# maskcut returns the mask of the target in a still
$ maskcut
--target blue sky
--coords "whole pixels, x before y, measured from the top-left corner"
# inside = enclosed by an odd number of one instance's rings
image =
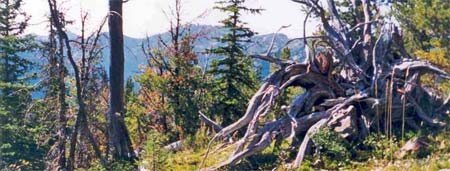
[[[261,15],[244,15],[243,20],[247,22],[252,29],[262,34],[273,33],[282,25],[293,25],[290,27],[281,32],[286,34],[290,37],[301,37],[303,34],[302,28],[304,15],[301,11],[300,5],[289,0],[247,0],[247,5],[251,7],[265,9]],[[170,7],[173,6],[173,0],[129,0],[124,6],[124,31],[125,35],[138,38],[163,32],[167,30],[169,26],[167,13],[170,13]],[[62,6],[65,10],[69,19],[76,22],[68,28],[71,32],[78,33],[80,30],[79,24],[80,16],[80,11],[89,12],[88,30],[92,30],[98,27],[99,24],[107,12],[108,6],[108,0],[58,0],[58,2],[62,2]],[[215,0],[183,0],[183,21],[200,24],[217,25],[219,20],[226,16],[213,8]],[[33,33],[44,36],[47,32],[46,16],[48,12],[47,0],[25,0],[24,10],[31,16],[30,26],[26,32]],[[317,26],[317,21],[310,21],[307,25],[307,32],[308,36]]]

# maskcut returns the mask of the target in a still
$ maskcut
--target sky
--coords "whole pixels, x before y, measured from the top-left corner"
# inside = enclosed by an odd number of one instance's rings
[[[282,26],[291,25],[290,27],[280,31],[292,38],[303,36],[303,19],[305,15],[301,11],[301,6],[289,0],[247,0],[246,5],[255,8],[261,8],[265,9],[261,15],[257,15],[245,14],[242,19],[248,23],[249,27],[260,34],[265,34],[272,33]],[[170,10],[174,5],[172,0],[130,0],[123,5],[124,27],[124,34],[131,37],[140,38],[164,32],[168,30],[169,26]],[[87,29],[92,31],[97,28],[107,13],[108,7],[108,0],[57,0],[66,12],[67,19],[74,21],[74,24],[68,27],[68,30],[79,35],[80,29],[81,11],[89,13]],[[182,0],[182,21],[196,24],[219,25],[219,21],[226,17],[222,12],[213,9],[215,0]],[[27,33],[32,33],[40,35],[47,35],[47,28],[46,17],[48,14],[48,7],[47,0],[24,0],[24,11],[28,13],[31,17]],[[307,25],[307,36],[311,33],[317,25],[317,21],[310,21]],[[104,30],[107,31],[107,25]]]

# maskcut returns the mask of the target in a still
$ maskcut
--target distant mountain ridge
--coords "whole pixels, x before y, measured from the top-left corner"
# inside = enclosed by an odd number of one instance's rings
[[[142,49],[142,43],[147,42],[147,38],[135,38],[124,36],[125,56],[125,76],[126,78],[134,75],[139,72],[139,64],[147,64],[147,60]],[[223,36],[226,32],[226,30],[217,26],[203,25],[193,25],[189,28],[191,33],[206,33],[195,42],[195,52],[202,52],[207,49],[216,48],[222,45],[214,39]],[[266,34],[264,35],[257,35],[252,38],[250,43],[245,44],[245,54],[260,54],[265,53],[271,43],[274,34]],[[109,46],[108,33],[102,33],[103,36],[99,39],[99,43],[104,46],[106,46],[102,53],[103,57],[103,64],[108,71],[109,67]],[[291,49],[291,55],[294,60],[298,60],[302,59],[303,53],[303,45],[301,42],[291,43],[288,47]],[[278,54],[289,39],[285,34],[277,34],[274,44],[273,53]],[[170,36],[168,32],[162,33],[148,37],[148,41],[150,42],[150,47],[156,47],[160,35],[163,40],[169,40]],[[260,60],[256,60],[256,64],[261,66],[261,73],[263,77],[267,76],[269,73],[269,63]],[[212,59],[218,57],[209,57],[201,53],[198,53],[199,63],[202,67],[206,66]],[[69,33],[69,38],[76,38],[77,34]],[[38,39],[43,40],[47,39],[45,36],[38,36]]]

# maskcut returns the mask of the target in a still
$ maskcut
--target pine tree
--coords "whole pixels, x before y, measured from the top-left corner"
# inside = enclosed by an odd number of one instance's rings
[[[280,55],[280,59],[287,60],[291,57],[291,52],[289,48],[288,47],[284,47],[286,48],[283,48]],[[276,71],[277,69],[277,65],[275,63],[271,63],[270,66],[270,72],[272,73]]]
[[[211,53],[223,58],[221,60],[213,60],[210,71],[215,79],[213,86],[212,95],[215,99],[211,111],[215,113],[223,116],[223,125],[228,125],[244,114],[246,107],[246,105],[252,94],[258,84],[258,77],[252,60],[244,54],[244,43],[250,42],[250,38],[256,34],[250,28],[246,27],[246,23],[240,19],[244,11],[253,14],[259,14],[263,9],[254,9],[244,6],[245,0],[228,0],[216,2],[219,5],[214,8],[228,14],[227,18],[221,21],[223,27],[229,31],[222,37],[216,39],[221,43],[226,45],[217,48],[208,50]]]
[[[32,37],[28,36],[22,36],[27,24],[29,17],[25,13],[21,11],[22,0],[6,0],[0,4],[0,63],[1,61],[0,70],[0,81],[2,88],[3,86],[1,94],[8,95],[21,88],[26,88],[22,85],[28,80],[25,77],[31,66],[31,62],[22,56],[19,56],[20,53],[27,52],[33,49],[33,44]]]
[[[403,38],[406,46],[405,48],[415,56],[415,57],[428,60],[448,72],[450,71],[450,4],[448,1],[436,0],[409,0],[405,1],[399,1],[394,5],[395,9],[394,14],[404,30],[404,34]],[[450,82],[448,80],[439,86],[445,92],[450,92]],[[430,76],[424,77],[422,78],[426,79],[425,84],[427,82],[435,84],[434,78]]]
[[[19,169],[17,170],[29,169],[33,170],[41,168],[43,163],[38,159],[42,158],[45,153],[39,148],[34,139],[38,134],[33,134],[35,130],[35,124],[33,120],[33,114],[27,111],[28,105],[31,101],[31,86],[28,84],[31,78],[30,74],[31,66],[30,60],[23,55],[31,51],[35,48],[35,44],[31,36],[23,36],[29,17],[20,9],[23,4],[22,0],[3,0],[0,4],[0,99],[0,168]]]

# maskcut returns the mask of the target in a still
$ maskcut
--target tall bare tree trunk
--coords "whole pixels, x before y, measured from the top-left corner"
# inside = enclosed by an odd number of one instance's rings
[[[63,48],[60,48],[59,51],[58,68],[59,74],[58,72],[59,79],[58,77],[59,95],[59,102],[60,106],[59,113],[59,130],[58,134],[59,138],[58,151],[59,152],[58,161],[59,169],[62,170],[66,170],[66,146],[65,148],[66,140],[66,107],[65,98],[66,94],[65,81],[65,70],[64,55]],[[60,42],[60,47],[64,47],[62,45],[63,43],[60,38],[59,44]]]
[[[115,159],[132,161],[136,158],[132,148],[129,134],[124,121],[124,58],[123,35],[123,27],[122,8],[123,0],[109,0],[109,23],[110,45],[110,49],[111,55],[110,60],[111,62],[109,70],[110,80],[110,110],[108,116],[108,127],[109,141],[113,156]]]

